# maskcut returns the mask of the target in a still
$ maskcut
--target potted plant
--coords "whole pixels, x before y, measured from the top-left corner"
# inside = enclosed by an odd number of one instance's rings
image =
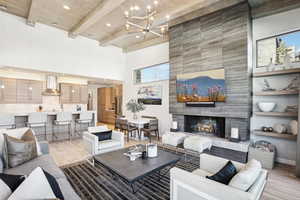
[[[133,99],[131,99],[126,105],[128,111],[131,111],[133,114],[133,119],[137,120],[136,119],[138,118],[137,115],[138,112],[145,110],[145,107],[143,103],[139,103],[137,100]]]

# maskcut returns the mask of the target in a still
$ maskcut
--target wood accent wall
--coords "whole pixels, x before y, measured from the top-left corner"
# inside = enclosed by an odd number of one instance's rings
[[[230,126],[239,126],[244,127],[242,131],[244,139],[249,138],[249,124],[251,109],[251,79],[248,70],[248,30],[250,30],[250,22],[249,7],[247,3],[242,3],[235,6],[225,9],[216,12],[170,28],[170,113],[182,124],[183,115],[214,116],[226,117],[226,134],[230,134]],[[176,97],[176,75],[181,74],[210,70],[225,68],[226,88],[226,94],[227,98],[225,103],[216,103],[216,107],[208,108],[186,107],[184,103],[178,103]]]

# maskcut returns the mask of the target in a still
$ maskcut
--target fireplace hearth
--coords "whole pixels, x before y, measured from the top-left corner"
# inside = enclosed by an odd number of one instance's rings
[[[187,132],[198,134],[202,134],[211,135],[222,138],[225,138],[225,118],[223,117],[217,117],[199,116],[195,116],[185,115],[184,118],[184,131]]]

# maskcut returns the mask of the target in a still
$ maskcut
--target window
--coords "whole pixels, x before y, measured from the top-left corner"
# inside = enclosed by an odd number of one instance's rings
[[[169,78],[169,63],[164,63],[162,64],[161,64],[153,66],[140,69],[134,70],[134,73],[135,83],[144,83],[158,81],[164,80],[168,80]]]

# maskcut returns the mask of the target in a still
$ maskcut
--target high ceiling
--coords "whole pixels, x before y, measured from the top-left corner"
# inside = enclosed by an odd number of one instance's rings
[[[145,38],[141,36],[137,38],[137,34],[129,34],[125,29],[125,24],[126,20],[123,13],[128,9],[133,1],[141,8],[137,15],[143,15],[144,8],[149,4],[153,4],[153,0],[0,0],[0,9],[4,11],[27,19],[27,24],[34,26],[36,23],[40,23],[52,26],[69,32],[69,36],[74,38],[79,35],[98,41],[101,46],[112,45],[123,48],[124,52],[163,42],[169,39],[168,37],[162,38],[148,33]],[[154,23],[159,26],[167,21],[166,15],[170,16],[170,23],[172,25],[215,11],[215,10],[225,8],[246,0],[158,0],[159,4],[157,8],[158,14],[155,19]]]

